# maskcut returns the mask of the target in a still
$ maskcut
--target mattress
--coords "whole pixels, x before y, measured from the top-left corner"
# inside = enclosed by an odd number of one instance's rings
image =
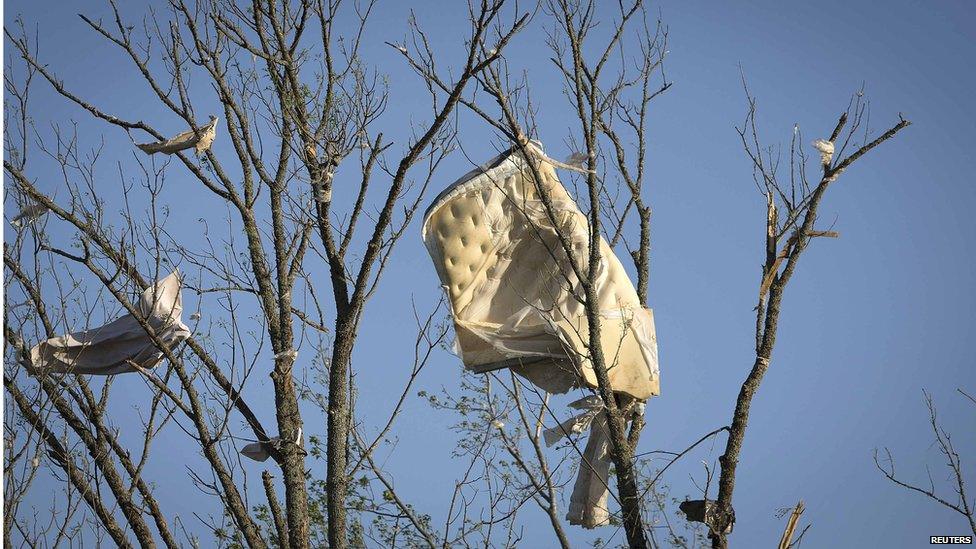
[[[567,244],[583,269],[588,264],[588,220],[556,175],[555,167],[537,143],[528,143],[528,160],[514,147],[468,173],[440,193],[425,213],[421,234],[449,300],[461,357],[466,368],[481,373],[508,367],[550,393],[563,393],[575,387],[597,387],[590,351],[591,345],[582,288],[567,255]],[[600,238],[601,258],[598,271],[589,276],[597,286],[599,314],[602,320],[600,341],[613,390],[643,400],[659,393],[659,368],[653,312],[642,305],[627,272],[606,241]],[[552,211],[548,211],[538,191],[543,188],[551,199]],[[537,187],[529,162],[535,163],[542,180]]]

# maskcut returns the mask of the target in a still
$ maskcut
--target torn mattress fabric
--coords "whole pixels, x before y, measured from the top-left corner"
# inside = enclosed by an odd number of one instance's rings
[[[589,356],[589,333],[582,289],[565,247],[569,246],[582,269],[588,265],[589,245],[588,220],[556,176],[555,167],[570,169],[547,158],[538,144],[526,144],[528,159],[515,147],[472,171],[442,192],[426,212],[421,234],[451,303],[459,353],[467,369],[481,373],[508,367],[549,393],[564,393],[576,387],[597,388],[597,381]],[[601,238],[601,259],[597,272],[590,276],[598,291],[598,311],[602,320],[600,341],[613,391],[638,402],[660,393],[656,335],[652,311],[641,304],[633,285],[611,247]],[[572,403],[584,412],[546,435],[550,445],[564,435],[591,430],[566,518],[587,528],[608,524],[607,485],[610,465],[606,413],[598,396]],[[537,189],[529,161],[535,165],[541,181]],[[551,209],[542,200],[548,195]]]
[[[111,375],[152,368],[163,359],[164,354],[154,343],[136,318],[132,314],[127,314],[103,326],[46,340],[32,348],[31,355],[34,366],[42,373],[48,372],[82,374]],[[178,271],[174,272],[143,292],[137,305],[140,316],[154,331],[162,342],[172,349],[190,335],[190,331],[181,319],[182,310],[181,281]]]
[[[553,206],[551,216],[538,194],[528,164],[516,148],[469,173],[442,192],[426,212],[421,234],[450,299],[461,356],[466,367],[478,373],[509,367],[550,393],[563,393],[574,387],[598,387],[589,357],[588,323],[580,299],[583,293],[558,234],[562,233],[585,268],[589,239],[587,219],[559,181],[551,163],[535,144],[529,146]],[[602,346],[613,390],[643,400],[659,392],[657,349],[653,313],[642,306],[630,278],[608,244],[601,239],[601,264],[594,278],[598,291]]]

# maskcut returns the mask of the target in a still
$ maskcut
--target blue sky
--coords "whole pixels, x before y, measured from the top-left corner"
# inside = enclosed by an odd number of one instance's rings
[[[775,510],[806,501],[807,547],[926,546],[930,535],[959,535],[967,528],[963,518],[890,484],[873,468],[872,449],[889,445],[905,480],[925,484],[928,464],[938,487],[952,497],[928,424],[921,389],[929,390],[973,480],[976,469],[976,410],[954,390],[976,390],[971,344],[974,319],[976,162],[971,151],[976,123],[972,61],[976,56],[976,11],[969,2],[856,2],[654,3],[671,31],[667,72],[675,86],[652,105],[648,167],[653,222],[650,303],[656,312],[663,394],[650,402],[640,451],[682,449],[705,433],[728,422],[740,384],[752,362],[753,313],[762,257],[765,203],[751,181],[751,170],[733,128],[746,114],[739,67],[758,101],[760,130],[768,144],[786,143],[796,122],[808,141],[826,134],[861,84],[871,102],[871,127],[883,130],[903,113],[914,125],[848,170],[826,196],[820,218],[841,233],[840,239],[816,241],[804,256],[787,292],[773,364],[754,403],[737,482],[735,547],[771,546],[783,529]],[[180,123],[156,104],[131,64],[77,19],[75,5],[14,0],[5,4],[5,25],[18,13],[40,32],[41,58],[77,93],[127,119],[143,119],[164,130],[181,131]],[[376,427],[407,377],[414,334],[411,301],[424,311],[438,299],[438,281],[414,224],[396,252],[381,287],[368,308],[356,357],[361,407],[381,410],[364,421]],[[405,498],[441,523],[460,464],[451,462],[451,418],[414,398],[396,426],[397,449],[386,462]],[[405,125],[427,113],[426,90],[385,42],[404,38],[408,2],[382,2],[366,35],[364,54],[390,78],[394,100],[381,126],[399,144],[406,142]],[[514,69],[526,69],[539,111],[540,136],[555,159],[569,155],[563,141],[575,130],[537,25],[514,40],[506,56]],[[76,120],[83,138],[107,143],[98,187],[111,206],[120,189],[115,160],[133,166],[128,137],[55,97],[44,83],[38,81],[33,113],[43,133],[51,121]],[[167,457],[159,449],[147,475],[158,480],[160,498],[194,530],[193,511],[207,510],[213,501],[193,495],[181,456],[193,449],[175,428],[163,441],[179,451]],[[173,233],[187,239],[200,238],[199,217],[216,223],[225,216],[217,201],[174,164],[163,197],[171,205]],[[432,34],[434,49],[456,64],[465,31],[464,5],[413,2],[417,18]],[[696,493],[690,478],[702,479],[701,460],[715,461],[725,444],[703,445],[664,477],[677,497]],[[457,386],[461,366],[455,357],[441,352],[420,378],[417,389],[432,392]],[[459,141],[475,160],[494,154],[483,124],[465,115]],[[112,408],[123,427],[144,383],[123,377],[116,382]],[[458,153],[442,166],[428,199],[471,167]],[[213,90],[199,77],[192,92],[200,114],[217,107]],[[257,374],[248,393],[270,423],[271,403],[260,401],[271,381]],[[525,524],[525,546],[545,546],[546,527],[531,519]],[[38,156],[29,172],[54,195],[56,185]],[[52,497],[43,481],[31,502],[44,509]],[[574,543],[611,534],[570,529]],[[232,155],[228,140],[217,139],[216,154]],[[84,6],[84,13],[105,16],[104,6]],[[143,7],[126,3],[125,12],[134,18]],[[69,234],[52,220],[52,234]],[[262,468],[248,463],[255,479]]]

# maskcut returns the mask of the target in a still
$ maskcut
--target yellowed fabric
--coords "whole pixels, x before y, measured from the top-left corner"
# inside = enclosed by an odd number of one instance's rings
[[[194,147],[197,154],[209,150],[216,135],[217,117],[211,116],[210,121],[207,125],[181,133],[167,140],[152,143],[136,144],[139,149],[148,154],[153,154],[159,152],[166,154],[171,154]]]
[[[605,411],[600,411],[592,421],[588,439],[581,458],[579,472],[575,481],[566,516],[571,525],[578,525],[588,529],[609,525],[610,513],[608,505],[611,460],[609,456],[609,429]]]
[[[455,346],[468,370],[483,372],[508,367],[546,391],[560,394],[577,387],[596,388],[597,383],[589,352],[590,341],[582,290],[560,235],[571,248],[581,270],[588,268],[589,222],[558,179],[554,168],[580,170],[577,166],[559,163],[546,156],[539,145],[528,143],[528,160],[514,148],[462,177],[439,196],[426,213],[421,233],[451,304],[457,338]],[[597,272],[588,277],[596,284],[601,325],[601,342],[612,390],[636,399],[636,405],[659,392],[657,345],[653,314],[641,304],[631,281],[610,246],[601,238],[601,261]],[[591,429],[568,507],[567,520],[590,529],[609,523],[608,482],[610,467],[606,412],[599,396],[588,396],[569,405],[583,412],[546,431],[547,444],[555,444],[561,437]],[[536,166],[553,207],[549,212],[538,192],[529,162]]]
[[[469,173],[445,190],[427,211],[421,233],[451,302],[460,354],[467,368],[479,373],[509,366],[548,392],[561,393],[580,386],[597,387],[597,381],[590,362],[588,325],[580,298],[583,292],[556,230],[567,238],[584,269],[588,261],[588,221],[560,182],[551,164],[539,148],[530,156],[537,165],[554,208],[554,224],[536,190],[529,165],[515,148]],[[653,314],[640,303],[632,283],[609,245],[601,239],[602,262],[595,276],[602,322],[601,341],[613,390],[642,400],[659,393],[657,350]]]
[[[52,372],[82,374],[109,375],[138,371],[134,364],[140,368],[150,368],[158,364],[164,356],[135,317],[127,314],[103,326],[45,340],[31,349],[32,362],[40,373]],[[138,306],[140,316],[151,326],[161,340],[172,349],[189,336],[190,331],[181,319],[182,307],[180,274],[175,271],[142,293]]]
[[[590,434],[581,456],[579,473],[575,482],[566,516],[570,524],[579,525],[590,529],[608,524],[610,516],[608,505],[609,493],[609,474],[611,462],[609,455],[609,437],[606,412],[602,399],[596,395],[590,395],[569,404],[569,408],[582,411],[556,426],[545,430],[543,434],[547,446],[552,446],[565,437],[579,434],[588,428]]]

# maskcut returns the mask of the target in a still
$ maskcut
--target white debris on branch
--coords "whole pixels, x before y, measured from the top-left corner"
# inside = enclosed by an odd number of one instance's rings
[[[157,339],[172,350],[190,335],[190,330],[182,321],[181,277],[177,270],[143,292],[136,307],[140,318],[128,314],[102,326],[49,339],[38,344],[31,351],[31,361],[42,375],[49,372],[102,375],[112,375],[149,369],[161,362],[165,355],[143,326],[148,325],[153,331]]]
[[[588,159],[588,155],[582,152],[576,151],[571,154],[565,161],[565,164],[571,166],[579,168],[584,168]]]
[[[509,367],[539,388],[557,395],[575,388],[599,388],[595,364],[591,363],[585,314],[575,295],[579,284],[568,254],[551,252],[562,249],[561,237],[587,257],[589,240],[588,219],[559,180],[555,169],[586,173],[590,157],[578,152],[563,163],[546,156],[541,143],[519,135],[514,146],[445,189],[424,216],[422,235],[449,299],[460,355],[467,369],[481,374]],[[607,242],[601,238],[601,267],[593,282],[599,289],[598,309],[602,318],[601,335],[604,346],[615,345],[613,367],[606,370],[611,390],[628,403],[621,413],[633,418],[634,404],[659,393],[657,346],[652,310],[644,307],[621,262]],[[607,412],[601,397],[594,395],[571,403],[575,416],[544,433],[550,446],[564,436],[590,431],[566,516],[570,524],[591,528],[609,524],[608,489],[611,460]],[[550,202],[546,202],[535,189],[545,189]],[[549,208],[559,213],[557,220],[546,214]]]
[[[835,148],[833,142],[822,139],[817,139],[811,145],[820,152],[822,165],[828,166],[830,165]]]
[[[297,358],[298,354],[297,350],[290,349],[278,353],[273,356],[275,360],[283,358],[290,358],[293,360]]]
[[[17,229],[32,224],[49,211],[49,208],[43,204],[39,203],[32,203],[27,205],[17,213],[17,215],[12,218],[10,224]]]
[[[158,152],[166,154],[173,154],[193,147],[198,155],[210,149],[216,135],[216,128],[218,121],[217,116],[210,116],[210,121],[207,125],[186,131],[166,140],[142,144],[136,144],[137,148],[148,154],[154,154]]]
[[[246,457],[255,461],[262,462],[266,461],[271,455],[271,449],[279,451],[288,443],[300,445],[302,436],[302,428],[299,426],[295,441],[290,441],[282,440],[281,437],[277,436],[265,441],[256,441],[246,445],[241,449],[240,453]]]

